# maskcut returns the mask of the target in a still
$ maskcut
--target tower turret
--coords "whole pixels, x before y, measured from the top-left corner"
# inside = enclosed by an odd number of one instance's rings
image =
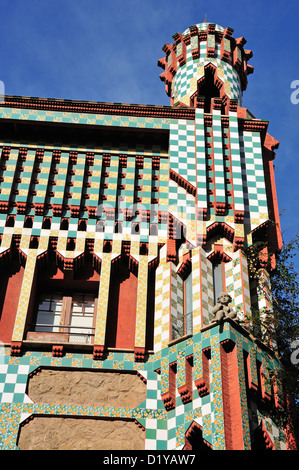
[[[205,22],[188,27],[182,34],[178,33],[173,35],[174,43],[164,45],[162,49],[166,55],[157,62],[164,70],[160,77],[165,83],[166,94],[171,98],[171,105],[182,105],[197,107],[198,102],[204,98],[204,104],[205,112],[210,112],[212,98],[220,98],[223,113],[227,113],[228,108],[231,100],[237,100],[239,107],[242,103],[242,95],[247,86],[247,77],[255,69],[247,63],[252,56],[252,51],[243,48],[247,41],[242,37],[236,39],[232,37],[233,29],[225,28],[213,23],[205,23]]]

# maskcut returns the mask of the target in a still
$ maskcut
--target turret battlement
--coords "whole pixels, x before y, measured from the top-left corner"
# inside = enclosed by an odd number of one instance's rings
[[[247,88],[247,77],[255,68],[247,63],[252,56],[252,51],[243,48],[247,41],[242,37],[236,39],[232,37],[233,29],[225,28],[213,23],[200,23],[190,27],[181,34],[177,33],[173,35],[174,43],[164,45],[162,49],[166,55],[157,62],[165,71],[159,76],[165,84],[166,93],[171,99],[171,105],[182,105],[194,107],[198,107],[199,97],[205,97],[205,111],[210,113],[211,98],[221,98],[223,110],[226,114],[231,100],[236,100],[241,107],[243,91]]]

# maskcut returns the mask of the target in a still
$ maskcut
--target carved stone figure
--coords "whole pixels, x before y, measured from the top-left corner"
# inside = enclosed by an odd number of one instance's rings
[[[227,293],[225,292],[221,292],[218,297],[217,299],[217,303],[214,307],[212,311],[214,317],[213,321],[219,322],[224,319],[226,318],[230,318],[236,321],[238,321],[238,317],[236,312],[230,307],[229,308],[229,304],[232,300],[231,296]]]

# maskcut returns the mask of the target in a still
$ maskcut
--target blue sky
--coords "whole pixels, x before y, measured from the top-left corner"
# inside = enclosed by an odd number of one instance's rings
[[[162,48],[164,44],[172,42],[172,35],[205,20],[234,29],[233,37],[243,36],[247,41],[246,48],[253,50],[253,57],[249,63],[255,67],[254,75],[249,76],[248,89],[244,92],[243,103],[256,117],[270,121],[268,132],[281,142],[275,162],[276,181],[280,211],[284,211],[281,220],[285,240],[290,239],[299,229],[298,215],[299,135],[299,104],[291,104],[291,82],[299,79],[298,50],[298,33],[299,1],[295,0],[283,1],[245,0],[112,0],[0,0],[1,14],[0,43],[0,78],[4,83],[6,94],[30,96],[129,103],[170,105],[159,75],[162,71],[157,65],[158,59],[163,56]]]

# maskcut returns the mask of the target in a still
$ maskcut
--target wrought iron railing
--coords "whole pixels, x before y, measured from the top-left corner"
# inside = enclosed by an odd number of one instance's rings
[[[43,333],[68,334],[69,338],[69,342],[90,344],[92,339],[94,335],[95,328],[93,327],[78,326],[72,325],[52,325],[46,324],[36,323],[30,326],[35,329],[30,331],[33,331]],[[77,332],[73,330],[75,329],[81,330]]]

